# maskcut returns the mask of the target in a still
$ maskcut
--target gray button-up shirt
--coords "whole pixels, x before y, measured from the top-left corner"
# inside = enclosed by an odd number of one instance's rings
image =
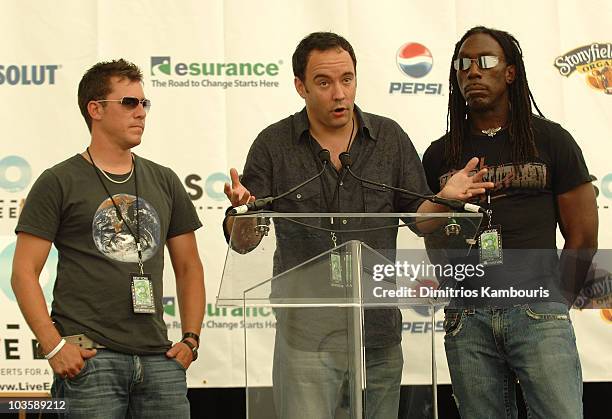
[[[322,147],[310,136],[307,112],[303,110],[264,129],[255,140],[249,152],[241,182],[257,198],[280,195],[318,173],[324,167],[317,156]],[[351,145],[352,170],[361,178],[425,194],[431,194],[417,153],[408,136],[397,123],[388,118],[366,113],[355,106],[358,132]],[[298,213],[319,212],[380,213],[401,212],[416,212],[423,200],[358,181],[345,171],[329,167],[320,178],[308,184],[286,197],[275,201],[272,206],[273,211]],[[346,346],[346,334],[342,332],[343,323],[346,330],[346,319],[344,309],[292,309],[287,311],[277,310],[279,329],[292,346],[307,350],[343,350]],[[276,221],[277,248],[274,259],[274,274],[283,272],[331,248],[333,244],[329,233],[310,229],[286,222]],[[372,309],[366,311],[366,347],[386,347],[401,342],[401,317],[397,309]],[[388,250],[395,249],[397,232],[394,228],[366,233],[339,233],[337,244],[354,239],[363,241],[374,249]],[[339,219],[333,227],[344,230],[392,224],[392,219]],[[327,282],[312,278],[312,286],[321,286]]]

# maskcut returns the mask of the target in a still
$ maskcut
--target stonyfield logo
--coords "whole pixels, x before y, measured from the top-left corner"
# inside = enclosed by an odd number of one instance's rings
[[[279,82],[273,79],[279,75],[280,68],[283,64],[282,60],[275,62],[203,62],[199,61],[189,62],[174,62],[171,56],[151,56],[151,76],[156,77],[151,80],[153,87],[219,87],[223,89],[245,87],[279,87]]]
[[[612,309],[612,273],[602,269],[595,269],[589,274],[594,276],[588,280],[587,280],[573,306],[580,309],[590,308],[601,309]]]
[[[579,47],[564,54],[556,58],[554,64],[562,76],[568,77],[576,71],[586,76],[586,80],[588,85],[595,89],[602,90],[607,94],[612,94],[612,43],[592,43],[592,44]]]

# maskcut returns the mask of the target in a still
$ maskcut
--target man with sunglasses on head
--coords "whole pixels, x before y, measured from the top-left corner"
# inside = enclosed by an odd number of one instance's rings
[[[448,132],[426,150],[423,160],[429,186],[434,192],[442,189],[451,175],[474,156],[480,158],[480,167],[489,169],[484,179],[496,183],[481,201],[488,214],[483,221],[474,258],[486,267],[484,278],[456,284],[457,288],[480,290],[479,298],[454,299],[445,311],[445,348],[456,402],[462,418],[517,418],[516,384],[519,380],[530,418],[582,418],[582,377],[574,333],[568,311],[580,290],[597,245],[598,218],[594,190],[581,150],[570,134],[558,124],[532,114],[531,102],[533,98],[528,86],[520,45],[514,37],[506,32],[484,27],[473,27],[456,44],[451,64],[448,121]],[[515,297],[503,298],[482,290],[484,286],[497,291],[520,290]],[[556,248],[557,221],[565,240],[565,247],[559,259]]]
[[[47,359],[54,372],[52,396],[67,400],[70,418],[147,417],[189,417],[185,371],[196,358],[205,300],[203,269],[198,253],[194,231],[201,226],[195,209],[174,171],[132,153],[132,148],[140,144],[150,103],[144,96],[141,70],[132,63],[120,59],[96,64],[85,73],[79,85],[78,104],[91,134],[91,141],[86,150],[44,171],[33,186],[27,198],[16,228],[18,235],[13,263],[12,286],[23,315],[37,338],[41,354]],[[167,246],[174,269],[183,336],[182,341],[174,344],[168,340],[162,305],[164,253]],[[52,245],[58,249],[59,259],[50,317],[38,279]]]

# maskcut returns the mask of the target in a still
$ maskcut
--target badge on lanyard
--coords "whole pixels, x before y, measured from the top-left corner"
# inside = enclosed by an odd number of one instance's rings
[[[479,258],[480,264],[487,266],[503,264],[503,253],[501,233],[501,225],[492,225],[492,219],[491,194],[487,193],[487,208],[486,212],[488,219],[488,224],[486,228],[484,228],[478,238],[479,252]]]
[[[483,230],[478,239],[480,251],[480,263],[486,266],[503,264],[503,254],[501,234],[501,226],[489,226],[484,230]]]
[[[151,314],[156,312],[154,301],[153,286],[150,274],[140,273],[130,273],[133,308],[134,313],[147,313]]]
[[[330,253],[330,286],[335,287],[344,287],[342,278],[343,274],[342,259],[339,250],[332,250]],[[333,247],[335,248],[337,245],[337,237],[335,232],[330,232]],[[331,222],[333,225],[333,217]]]
[[[352,287],[352,277],[351,254],[349,253],[332,250],[330,253],[330,286],[339,288]]]
[[[140,239],[140,228],[139,215],[140,211],[139,204],[139,199],[136,162],[132,154],[132,170],[134,174],[135,200],[135,209],[134,216],[136,224],[136,232],[134,232],[128,221],[124,217],[119,207],[102,179],[100,173],[105,173],[96,166],[88,147],[87,152],[95,173],[113,205],[115,209],[117,216],[124,224],[128,229],[135,241],[138,258],[139,273],[129,273],[134,313],[155,313],[154,295],[153,286],[150,274],[144,273],[143,268],[142,247]]]
[[[343,282],[342,273],[343,270],[341,256],[338,251],[332,250],[330,254],[330,286],[344,288]]]

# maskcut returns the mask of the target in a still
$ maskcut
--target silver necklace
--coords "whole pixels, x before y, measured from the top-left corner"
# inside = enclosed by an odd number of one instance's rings
[[[134,168],[133,157],[132,160],[131,170],[127,178],[123,180],[119,181],[113,179],[109,176],[107,175],[105,171],[99,168],[98,169],[104,176],[106,179],[113,183],[118,184],[122,184],[127,182],[132,176],[134,172]]]
[[[100,169],[99,169],[102,173],[106,179],[107,179],[113,183],[118,184],[122,184],[127,182],[132,177],[134,170],[134,165],[132,164],[130,173],[126,179],[119,181],[113,179],[109,176],[108,176],[104,170]]]
[[[481,133],[486,135],[492,138],[493,137],[503,128],[500,126],[497,127],[481,130]]]

